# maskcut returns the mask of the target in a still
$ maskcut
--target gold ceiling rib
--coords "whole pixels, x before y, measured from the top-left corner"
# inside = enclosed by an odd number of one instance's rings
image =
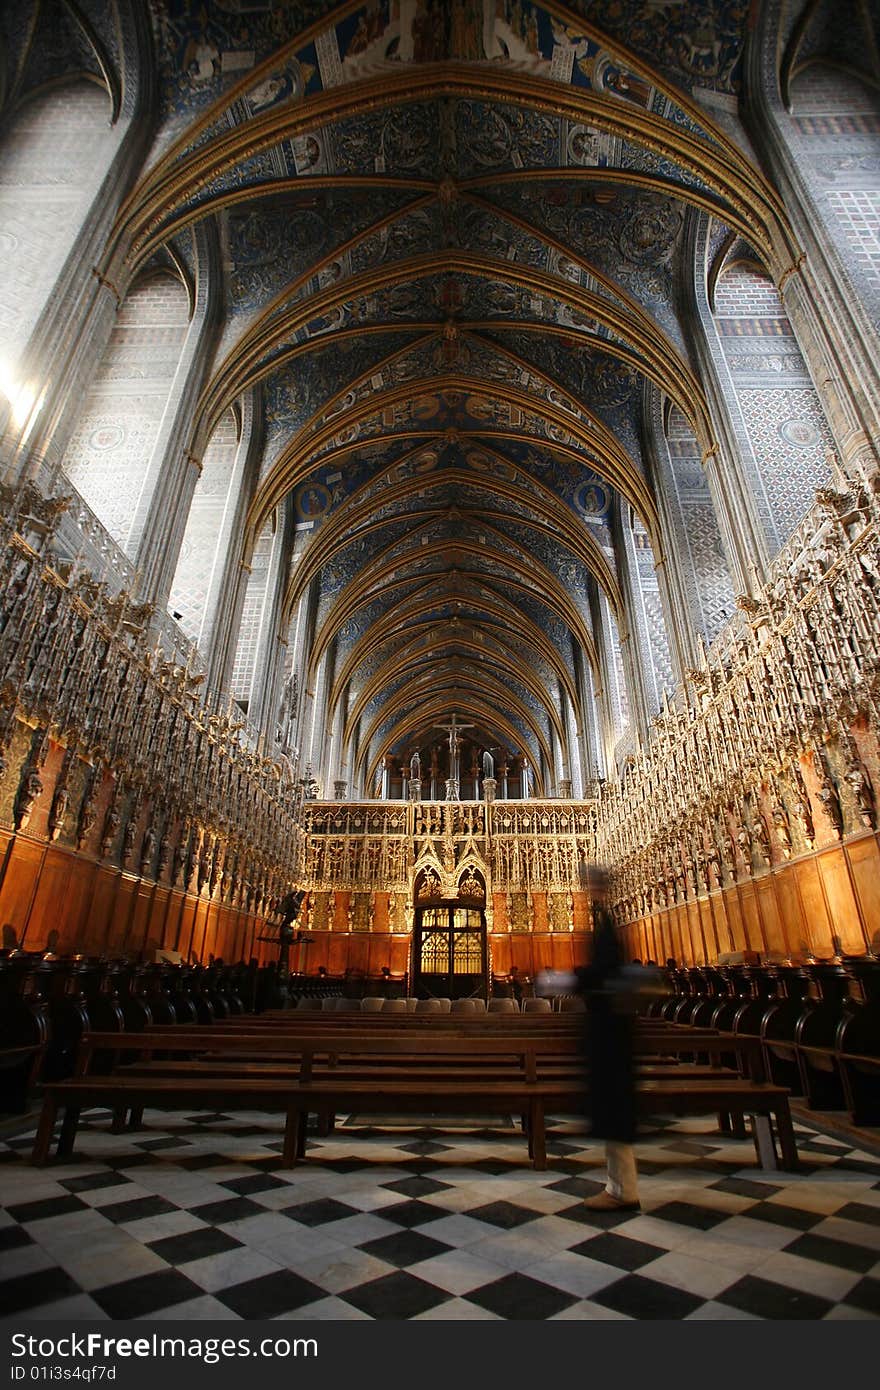
[[[465,468],[453,467],[407,479],[355,508],[344,503],[324,522],[316,536],[320,543],[310,545],[296,566],[284,598],[281,622],[290,619],[300,598],[314,577],[353,542],[374,531],[395,524],[408,522],[411,518],[442,514],[441,504],[419,513],[406,512],[397,517],[371,518],[378,505],[384,508],[418,494],[457,485],[480,485],[485,475],[470,473]],[[481,519],[507,520],[556,538],[561,536],[570,550],[593,575],[605,590],[616,616],[623,610],[618,580],[596,541],[572,515],[570,508],[552,490],[542,488],[542,514],[533,509],[531,515],[493,510],[481,514]],[[491,490],[495,496],[534,508],[534,496],[492,475]]]
[[[378,667],[347,711],[343,734],[343,745],[349,746],[357,728],[358,722],[370,702],[387,688],[392,677],[416,670],[421,674],[427,661],[435,672],[440,661],[447,669],[449,655],[455,656],[461,650],[475,658],[474,669],[478,669],[482,660],[491,655],[496,662],[507,660],[508,668],[542,706],[549,712],[554,708],[550,694],[531,669],[512,660],[510,650],[497,651],[494,645],[486,646],[470,638],[454,633],[434,643],[426,642],[425,635],[419,635],[389,657],[386,663]],[[328,704],[328,719],[333,717]],[[470,669],[470,662],[463,669]]]
[[[286,104],[253,118],[244,125],[220,131],[213,140],[173,163],[157,183],[136,189],[130,204],[122,211],[109,241],[109,264],[100,268],[108,275],[121,259],[134,264],[152,234],[161,229],[164,236],[174,234],[172,219],[176,210],[207,188],[214,179],[283,140],[294,139],[323,124],[388,107],[443,98],[463,97],[525,107],[594,127],[652,151],[683,167],[741,212],[775,266],[784,265],[797,250],[779,198],[732,142],[699,137],[659,116],[590,91],[563,87],[560,83],[489,65],[441,63],[402,67],[400,71],[330,89],[294,105]]]
[[[266,363],[265,356],[314,320],[335,314],[348,301],[365,298],[404,283],[444,275],[473,275],[481,280],[510,282],[555,302],[561,301],[588,318],[596,320],[644,355],[646,375],[651,368],[658,384],[690,419],[699,439],[708,445],[712,434],[706,402],[700,385],[677,349],[642,308],[632,312],[562,279],[531,268],[460,249],[426,252],[349,278],[287,308],[242,337],[204,391],[195,411],[196,423],[191,447],[194,454],[204,447],[218,420],[239,394],[285,364],[285,348]],[[316,345],[330,340],[333,333],[321,333],[312,340]],[[320,411],[302,430],[317,427]]]
[[[145,175],[121,208],[119,221],[126,219],[138,196],[162,184],[183,153],[192,149],[201,134],[220,121],[234,104],[317,37],[335,27],[347,16],[361,7],[362,0],[349,0],[327,15],[320,18],[275,50],[259,64],[247,72],[186,128]],[[674,84],[619,41],[567,8],[551,1],[540,6],[559,19],[570,31],[581,34],[622,61],[623,66],[642,77],[675,104],[716,144],[736,157],[741,157],[740,151],[728,135],[688,93]]]
[[[441,681],[455,685],[462,700],[474,692],[485,699],[489,708],[506,710],[511,727],[517,718],[529,727],[540,728],[530,707],[513,692],[500,675],[454,658],[444,660]],[[400,711],[418,701],[425,694],[433,697],[438,687],[438,671],[431,664],[423,668],[416,677],[394,691],[389,691],[385,699],[378,707],[363,730],[363,746],[368,749],[385,720],[394,720]],[[544,712],[561,744],[565,744],[565,732],[562,720],[551,704],[546,704]],[[515,678],[519,679],[519,672],[514,672]]]
[[[454,709],[474,719],[481,719],[487,728],[504,735],[503,741],[509,745],[512,751],[519,751],[523,741],[523,734],[493,708],[454,685],[435,687],[435,697],[395,725],[392,735],[385,738],[371,761],[367,763],[369,755],[368,746],[359,752],[357,761],[365,767],[364,785],[372,786],[383,757],[389,753],[393,745],[432,729]],[[551,766],[551,753],[545,736],[530,717],[526,726],[543,754],[547,764]],[[540,766],[533,766],[536,796],[543,796],[544,792]]]
[[[646,527],[658,557],[662,552],[658,514],[651,490],[624,447],[601,420],[586,413],[590,425],[547,402],[539,400],[508,383],[476,382],[472,379],[450,374],[428,379],[415,380],[376,395],[358,411],[336,419],[310,440],[302,442],[298,439],[280,455],[259,488],[251,504],[245,527],[245,561],[266,519],[290,491],[307,477],[324,445],[332,445],[334,439],[360,421],[391,409],[396,404],[423,396],[432,398],[448,392],[501,401],[526,415],[536,415],[578,444],[592,459],[599,458],[596,470],[630,502]],[[475,442],[481,438],[523,438],[540,448],[544,441],[528,432],[504,431],[489,427],[485,431],[467,430]],[[361,442],[375,443],[382,438],[398,439],[438,432],[434,430],[384,431]],[[337,457],[332,446],[323,453],[322,462],[328,464]],[[569,453],[584,467],[584,454],[571,449]],[[547,447],[565,447],[562,441],[553,440]]]
[[[453,618],[438,619],[436,615],[437,606],[450,601],[449,594],[438,596],[435,584],[425,583],[414,599],[406,600],[357,639],[335,677],[331,698],[334,709],[361,663],[369,659],[389,641],[402,632],[428,630],[440,622],[451,625]],[[573,681],[560,653],[541,628],[526,614],[512,606],[481,595],[473,599],[473,607],[478,610],[478,616],[461,619],[462,626],[483,627],[487,615],[496,619],[500,633],[512,632],[537,653],[563,683],[574,700],[577,694]],[[594,674],[598,673],[597,653],[592,638],[585,654]],[[457,600],[463,607],[471,596],[468,587],[457,592]],[[487,624],[484,630],[497,641],[501,641],[493,624]]]
[[[367,565],[348,586],[344,596],[335,601],[315,635],[308,666],[308,682],[314,681],[320,660],[332,639],[365,603],[403,585],[423,581],[423,573],[397,573],[404,563],[413,559],[449,558],[450,541],[442,540],[419,548],[418,555],[407,555],[384,565]],[[518,577],[504,578],[506,587],[538,601],[562,621],[585,650],[592,645],[592,637],[577,608],[556,577],[542,565],[536,564],[531,572],[508,553],[498,553],[498,559]],[[457,555],[485,556],[485,549],[466,540],[454,542]],[[478,585],[494,592],[493,583],[501,582],[497,577],[477,571],[464,571]],[[525,580],[538,573],[546,583],[537,593]],[[435,572],[427,577],[433,580],[438,595],[442,593],[443,572]],[[621,641],[625,640],[625,631],[621,629]]]

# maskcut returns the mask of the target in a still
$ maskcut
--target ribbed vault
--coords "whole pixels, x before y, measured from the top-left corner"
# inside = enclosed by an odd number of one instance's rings
[[[573,778],[582,787],[603,768],[633,707],[648,717],[634,604],[634,571],[646,547],[659,572],[672,545],[645,448],[645,402],[659,397],[686,420],[704,461],[719,450],[712,412],[681,326],[674,281],[686,226],[707,213],[782,278],[799,257],[778,197],[700,97],[734,92],[745,18],[741,3],[713,5],[711,42],[699,39],[710,19],[681,15],[679,27],[650,7],[467,0],[371,0],[366,4],[304,6],[298,32],[288,10],[240,21],[253,58],[244,76],[209,58],[227,21],[213,5],[173,30],[174,44],[199,43],[202,57],[183,101],[178,62],[159,68],[165,120],[148,169],[123,205],[98,273],[120,293],[159,251],[181,262],[192,228],[213,227],[224,260],[223,327],[192,418],[187,454],[198,465],[229,408],[258,420],[253,467],[233,545],[244,585],[270,543],[276,597],[270,620],[286,655],[262,679],[266,697],[296,675],[298,745],[329,793],[332,780],[369,792],[381,767],[431,750],[452,713],[471,728],[470,741],[530,760],[537,787],[549,792]]]

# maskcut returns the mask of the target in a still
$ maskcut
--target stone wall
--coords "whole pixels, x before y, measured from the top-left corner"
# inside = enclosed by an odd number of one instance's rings
[[[715,322],[755,465],[755,486],[760,490],[759,511],[768,518],[768,542],[771,554],[776,552],[810,507],[815,490],[831,480],[824,454],[834,443],[795,336],[773,282],[752,265],[736,261],[723,271],[715,291]]]
[[[117,142],[108,125],[109,103],[107,92],[93,83],[81,82],[60,87],[25,105],[12,120],[0,147],[0,345],[7,366],[13,370],[48,300],[56,280],[72,248]]]
[[[189,317],[188,295],[180,281],[168,274],[135,284],[121,306],[104,356],[96,371],[76,427],[65,452],[63,470],[122,549],[134,559],[137,539],[131,530],[148,474],[149,464],[180,357]]]

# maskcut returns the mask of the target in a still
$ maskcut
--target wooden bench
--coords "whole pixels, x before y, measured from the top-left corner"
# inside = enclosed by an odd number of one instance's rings
[[[304,1151],[306,1116],[348,1110],[367,1113],[520,1113],[526,1118],[530,1152],[536,1167],[545,1166],[544,1116],[549,1103],[551,1113],[584,1113],[585,1079],[569,1039],[536,1039],[532,1037],[483,1037],[475,1055],[474,1038],[426,1034],[394,1039],[384,1035],[319,1034],[282,1037],[265,1029],[254,1035],[211,1028],[209,1042],[203,1029],[157,1030],[142,1034],[89,1034],[83,1039],[77,1077],[47,1086],[32,1158],[36,1164],[46,1161],[59,1109],[65,1110],[57,1155],[70,1156],[81,1110],[98,1104],[142,1114],[144,1107],[283,1110],[286,1116],[283,1163],[290,1167]],[[738,1117],[753,1116],[756,1143],[762,1164],[775,1162],[770,1121],[775,1118],[785,1166],[797,1163],[786,1090],[728,1072],[698,1076],[658,1064],[658,1070],[639,1081],[639,1107],[642,1114],[720,1113]],[[88,1075],[89,1062],[97,1054],[131,1052],[147,1062],[156,1051],[225,1054],[218,1073],[206,1069],[210,1062],[189,1063],[186,1076],[120,1069],[106,1076]],[[699,1033],[698,1043],[721,1057],[740,1040]],[[674,1040],[664,1037],[643,1042],[662,1058]],[[692,1030],[683,1030],[676,1044],[682,1052],[694,1050]],[[281,1059],[280,1072],[259,1074],[253,1068]],[[497,1070],[487,1077],[487,1063]]]

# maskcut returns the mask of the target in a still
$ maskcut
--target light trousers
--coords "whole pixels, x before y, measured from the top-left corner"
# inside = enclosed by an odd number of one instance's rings
[[[639,1201],[636,1159],[633,1144],[607,1140],[606,1145],[606,1160],[608,1176],[605,1190],[618,1201],[629,1203]]]

